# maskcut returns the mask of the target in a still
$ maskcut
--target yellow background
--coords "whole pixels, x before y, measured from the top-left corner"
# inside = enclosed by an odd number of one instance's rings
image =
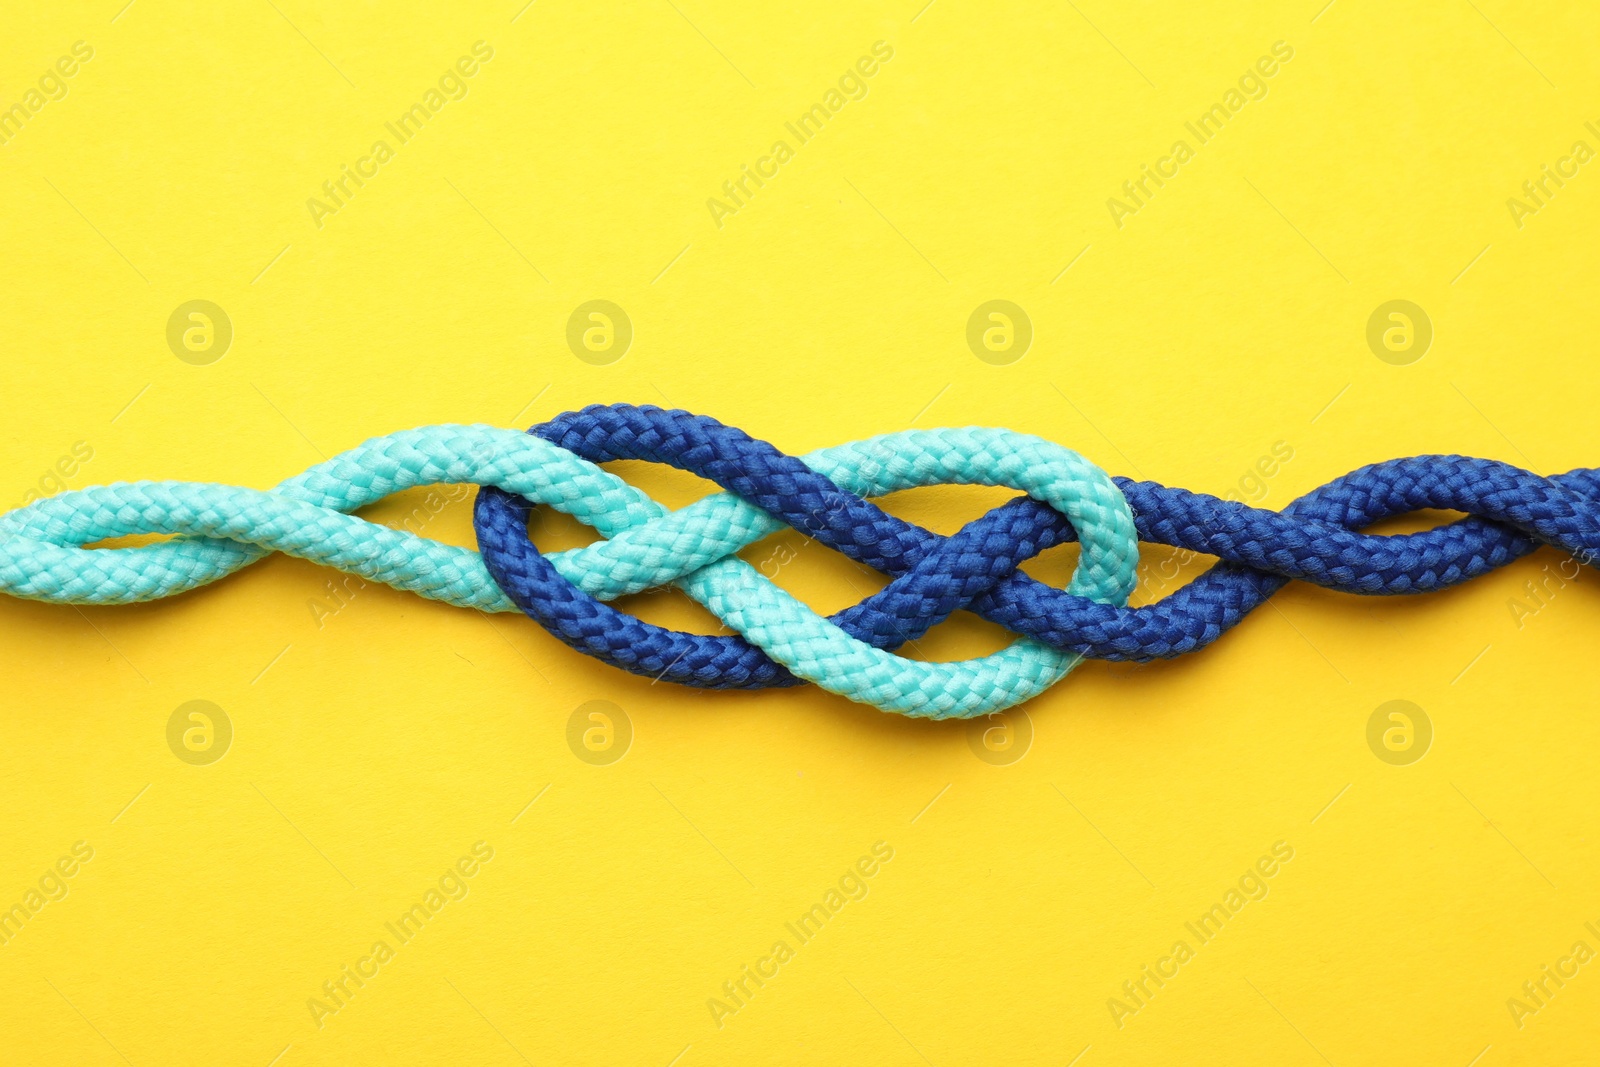
[[[906,3],[775,5],[698,1],[401,4],[103,2],[5,6],[0,104],[21,98],[80,39],[95,55],[1,150],[0,486],[12,507],[81,441],[94,449],[67,486],[156,477],[266,486],[371,436],[438,421],[522,426],[595,401],[655,402],[706,412],[794,452],[912,426],[1008,425],[1079,449],[1111,472],[1226,494],[1280,441],[1294,452],[1254,494],[1273,509],[1364,462],[1456,450],[1553,472],[1596,463],[1591,372],[1600,164],[1590,163],[1519,229],[1505,202],[1600,122],[1599,17],[1578,5],[1354,0],[1177,5]],[[1592,573],[1557,587],[1548,550],[1464,588],[1418,600],[1363,600],[1296,584],[1203,654],[1143,668],[1091,664],[1025,708],[1034,737],[1023,759],[999,767],[976,758],[966,725],[906,721],[814,690],[705,694],[633,677],[578,656],[521,616],[484,617],[373,586],[317,625],[330,572],[281,557],[167,603],[90,609],[0,601],[4,744],[0,746],[0,899],[13,904],[78,840],[95,856],[0,952],[0,1062],[51,1064],[774,1064],[1563,1063],[1593,1056],[1600,967],[1592,962],[1519,1028],[1505,1003],[1599,924],[1594,643],[1600,620]],[[1279,40],[1294,58],[1120,230],[1105,205]],[[853,901],[719,1029],[706,1006],[878,840],[895,854]],[[720,230],[705,205],[881,39],[894,58]],[[320,229],[305,205],[481,39],[494,59]],[[1279,840],[1295,858],[1139,1012],[1116,1026],[1107,1005]],[[306,1005],[479,840],[495,858],[320,1029]],[[789,537],[747,551],[795,550],[778,582],[829,611],[876,586],[833,553]],[[990,298],[1023,306],[1036,334],[1022,360],[994,367],[967,349],[967,316]],[[565,344],[567,316],[591,298],[625,307],[636,337],[613,365],[582,363]],[[191,698],[222,706],[236,734],[220,762],[191,767],[166,746],[168,716]],[[1367,348],[1368,315],[1393,298],[1424,307],[1436,335],[1422,360],[1396,367]],[[1366,745],[1368,716],[1392,698],[1424,708],[1435,736],[1423,760],[1391,767]],[[221,305],[235,332],[223,359],[190,366],[167,349],[167,317],[193,298]],[[567,717],[590,699],[620,706],[635,735],[621,762],[591,767],[567,748]],[[950,532],[1007,494],[932,488],[889,501],[896,512]],[[1004,635],[970,619],[941,626],[919,651],[943,659],[997,648]],[[618,470],[673,505],[706,491],[696,480],[624,463]],[[1142,602],[1203,568],[1146,546]],[[708,617],[668,593],[630,606],[651,619],[710,630]],[[470,545],[470,497],[428,522],[426,535]],[[1055,552],[1029,569],[1064,582],[1072,555]],[[549,519],[541,544],[580,543],[569,525]],[[398,523],[424,493],[371,509]]]

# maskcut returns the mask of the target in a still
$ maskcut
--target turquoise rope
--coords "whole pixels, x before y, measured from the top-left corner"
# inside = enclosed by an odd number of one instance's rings
[[[782,527],[772,516],[728,492],[671,512],[607,471],[537,437],[493,427],[445,425],[405,431],[370,440],[266,491],[206,483],[136,482],[70,491],[0,516],[0,593],[60,603],[118,604],[170,596],[217,580],[276,550],[455,605],[489,611],[516,610],[488,575],[477,552],[372,523],[347,513],[409,487],[439,483],[492,485],[568,513],[608,539],[550,557],[560,574],[597,598],[609,599],[672,582],[797,675],[848,698],[900,713],[937,718],[985,714],[1028,699],[1057,682],[1080,658],[1025,638],[990,656],[942,664],[908,660],[858,641],[777,587],[733,553]],[[802,460],[847,491],[866,496],[941,483],[1008,484],[1049,504],[1072,520],[1083,541],[1082,560],[1067,591],[1105,603],[1125,604],[1133,587],[1137,546],[1131,514],[1121,493],[1104,473],[1070,450],[1038,438],[995,428],[908,431],[820,450]],[[84,549],[87,543],[138,533],[183,534],[179,540],[134,548]]]

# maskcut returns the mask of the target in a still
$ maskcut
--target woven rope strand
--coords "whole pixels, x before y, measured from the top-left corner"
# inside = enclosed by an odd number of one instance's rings
[[[427,427],[375,439],[266,491],[185,483],[140,482],[68,492],[0,517],[0,592],[54,602],[112,604],[165,597],[218,579],[276,549],[451,603],[495,612],[523,608],[571,644],[631,670],[707,687],[761,687],[814,679],[854,698],[913,714],[967,716],[1023,699],[1055,681],[1078,655],[1134,660],[1180,655],[1208,645],[1292,578],[1365,595],[1418,593],[1458,584],[1550,543],[1591,564],[1600,550],[1600,471],[1581,469],[1547,479],[1501,463],[1455,456],[1422,456],[1375,464],[1329,483],[1276,513],[1152,483],[1116,478],[1113,511],[1132,505],[1138,538],[1219,556],[1221,563],[1156,604],[1129,609],[1119,568],[1135,551],[1113,538],[1083,554],[1083,568],[1067,591],[1050,588],[1017,571],[1017,565],[1046,548],[1078,537],[1074,524],[1101,539],[1117,521],[1104,507],[1067,515],[1046,501],[1063,471],[1058,445],[999,430],[926,431],[840,445],[797,459],[706,417],[648,407],[598,405],[559,417],[527,434],[481,426]],[[731,555],[787,525],[891,576],[890,586],[824,621]],[[485,485],[475,516],[485,557],[346,514],[398,490],[437,481]],[[1029,492],[944,538],[887,515],[866,499],[902,488],[966,479],[1013,485]],[[995,657],[958,664],[922,664],[885,655],[962,608],[986,616],[1025,638]],[[731,637],[678,634],[597,610],[601,601],[673,582],[689,590],[736,631]],[[729,489],[671,513],[594,464],[617,457],[672,463],[718,481]],[[543,558],[527,539],[522,500],[570,511],[607,539]],[[1379,537],[1358,531],[1381,518],[1427,508],[1465,511],[1469,517],[1420,533]],[[180,534],[175,541],[135,548],[85,549],[81,545],[136,532]],[[532,583],[507,597],[495,581]]]
[[[146,482],[91,488],[51,498],[0,518],[0,587],[16,596],[81,603],[128,602],[166,596],[215,580],[274,548],[437,599],[490,610],[510,609],[475,553],[342,514],[400,489],[432,482],[476,482],[556,507],[613,536],[667,512],[607,472],[535,437],[484,427],[434,427],[382,437],[324,463],[270,492],[207,484]],[[1027,640],[981,659],[941,665],[902,660],[865,644],[768,583],[740,560],[720,560],[682,578],[692,593],[738,628],[762,633],[771,651],[799,675],[844,695],[890,710],[931,716],[981,714],[1029,698],[1060,679],[1080,658]],[[1125,502],[1106,476],[1064,448],[1008,431],[915,431],[833,451],[823,462],[839,470],[864,456],[880,455],[892,462],[865,475],[883,491],[951,480],[991,482],[1011,477],[1071,509],[1092,526],[1077,593],[1125,601],[1133,583],[1137,548]],[[603,543],[551,557],[559,581],[603,586],[619,558],[624,572],[648,570],[661,557],[657,545]],[[748,543],[772,528],[747,507],[702,510],[679,536],[711,543]],[[84,549],[77,546],[132,533],[181,533],[193,539],[125,549]],[[619,596],[625,585],[602,591]]]
[[[527,508],[492,488],[480,494],[475,523],[491,574],[521,608],[573,647],[634,672],[689,684],[725,688],[790,684],[795,676],[886,710],[927,717],[970,717],[1013,705],[1054,684],[1079,658],[1031,641],[1020,641],[993,656],[950,664],[928,664],[897,657],[804,607],[739,559],[721,559],[679,580],[679,584],[743,638],[683,634],[644,623],[573,588],[550,567],[526,535]],[[1126,604],[1137,556],[1130,513],[1109,479],[1074,453],[1042,440],[1004,430],[906,431],[849,446],[858,462],[839,470],[841,485],[772,449],[787,464],[785,493],[809,509],[798,528],[852,527],[864,507],[881,516],[855,490],[881,492],[939,483],[1004,484],[1026,490],[1083,528],[1084,551],[1069,589],[1077,596]],[[723,475],[709,455],[696,458],[677,453],[671,463],[720,481]],[[703,417],[693,424],[717,433],[721,443],[754,444],[753,439]],[[979,570],[994,569],[991,561],[969,553],[968,565]],[[631,408],[649,418],[681,414]]]
[[[788,524],[895,578],[889,588],[833,617],[841,628],[881,648],[899,647],[962,606],[1045,644],[1101,659],[1142,660],[1180,655],[1213,642],[1293,577],[1360,594],[1422,593],[1459,583],[1550,543],[1591,564],[1600,550],[1600,481],[1589,469],[1547,479],[1502,463],[1455,456],[1414,457],[1365,467],[1295,501],[1282,515],[1187,491],[1116,478],[1134,509],[1139,538],[1219,555],[1225,561],[1158,603],[1138,608],[1099,603],[1042,585],[1014,568],[1033,553],[1076,536],[1057,512],[1033,499],[1014,500],[947,540],[884,513],[866,501],[827,502],[837,491],[814,454],[799,461],[710,418],[651,407],[597,405],[561,416],[530,431],[596,461],[627,458],[672,463],[718,481]],[[620,667],[693,685],[742,688],[793,683],[759,649],[737,637],[706,637],[661,631],[583,601],[531,571],[533,550],[501,497],[486,492],[477,507],[480,546],[489,558],[509,556],[495,577],[522,586],[518,601],[553,632]],[[1474,516],[1414,535],[1367,535],[1355,531],[1381,518],[1426,508],[1461,510]],[[671,519],[617,537],[665,533]],[[713,496],[678,514],[721,503]],[[637,576],[648,583],[671,575]]]

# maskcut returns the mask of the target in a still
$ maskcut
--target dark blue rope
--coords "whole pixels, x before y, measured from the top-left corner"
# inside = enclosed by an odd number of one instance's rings
[[[847,632],[879,648],[896,649],[959,610],[969,610],[1016,633],[1094,658],[1141,661],[1181,655],[1210,644],[1293,578],[1361,595],[1424,593],[1460,584],[1550,543],[1591,564],[1600,552],[1600,471],[1586,468],[1548,479],[1500,462],[1445,455],[1411,457],[1369,465],[1309,493],[1278,513],[1149,482],[1115,479],[1132,507],[1140,539],[1221,557],[1221,563],[1157,603],[1135,609],[1097,603],[1037,582],[1016,566],[1051,546],[1077,539],[1065,517],[1032,498],[1013,499],[946,537],[890,515],[768,444],[708,417],[620,403],[567,413],[528,431],[594,462],[639,459],[665,463],[716,482],[798,530],[893,579],[885,589],[830,618]],[[528,503],[497,488],[483,488],[475,505],[475,526],[487,570],[514,603],[568,645],[628,671],[703,688],[753,688],[798,684],[798,680],[741,637],[695,635],[651,625],[581,592],[560,576],[527,536]],[[1354,532],[1381,519],[1422,509],[1464,511],[1468,517],[1425,532],[1385,536]]]

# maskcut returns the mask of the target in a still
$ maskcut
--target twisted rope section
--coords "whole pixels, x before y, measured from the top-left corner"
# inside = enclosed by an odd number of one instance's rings
[[[1456,456],[1422,456],[1366,466],[1295,501],[1280,514],[1148,482],[1113,480],[1059,445],[1003,430],[912,431],[829,448],[796,459],[708,417],[619,404],[568,413],[525,434],[483,426],[428,426],[371,440],[267,491],[195,483],[139,482],[72,491],[0,516],[0,592],[62,603],[125,603],[169,596],[216,580],[273,551],[283,551],[446,602],[488,611],[525,610],[568,644],[631,671],[702,687],[751,688],[809,681],[886,709],[934,717],[977,715],[1026,699],[1057,681],[1082,655],[1127,661],[1176,656],[1208,645],[1293,578],[1361,595],[1428,592],[1466,581],[1550,543],[1591,565],[1600,551],[1600,471],[1585,468],[1547,479],[1505,464]],[[827,619],[818,617],[733,555],[787,524],[891,577],[888,588]],[[484,556],[347,514],[398,490],[434,482],[481,485],[474,518]],[[963,481],[1011,485],[1026,493],[945,538],[882,512],[866,498],[918,485]],[[957,610],[970,610],[1009,628],[1022,639],[991,657],[951,664],[919,663],[891,654]],[[1209,571],[1156,604],[1129,609],[1136,537],[1220,557]],[[603,602],[673,582],[718,614],[734,636],[703,636],[663,630],[616,611]],[[595,464],[624,457],[668,463],[716,481],[728,489],[672,513]],[[527,511],[538,503],[568,512],[607,538],[584,548],[543,557],[526,535]],[[1081,567],[1066,591],[1044,586],[1016,568],[1040,550],[1082,537]],[[1469,517],[1419,533],[1378,537],[1358,532],[1376,520],[1421,509],[1461,510]],[[135,548],[85,549],[98,540],[140,533],[177,534],[177,540]]]
[[[609,540],[537,560],[544,580],[592,602],[675,581],[755,644],[742,646],[763,663],[763,684],[804,679],[885,709],[930,716],[982,714],[1027,699],[1058,681],[1080,657],[1026,640],[979,660],[931,664],[901,659],[821,618],[731,555],[781,526],[768,512],[725,493],[673,515],[634,488],[562,446],[526,434],[480,426],[439,426],[379,437],[266,491],[211,484],[144,482],[91,488],[58,495],[0,517],[0,589],[17,596],[67,603],[127,603],[172,595],[221,578],[275,549],[436,599],[482,610],[516,610],[474,552],[368,522],[347,513],[401,489],[439,482],[473,483],[527,506],[547,503],[595,528]],[[808,458],[863,493],[952,481],[1014,485],[1050,501],[1083,528],[1083,561],[1070,589],[1078,596],[1125,602],[1134,582],[1137,548],[1127,504],[1106,475],[1075,454],[1043,440],[1002,430],[912,431],[822,451]],[[808,506],[842,515],[873,505],[825,479]],[[179,534],[179,540],[133,548],[85,549],[98,540],[142,533]],[[968,549],[965,570],[994,566],[977,546]]]
[[[800,460],[707,417],[649,407],[617,406],[585,408],[572,423],[559,420],[531,431],[593,461],[646,458],[690,471],[732,490],[612,537],[606,544],[659,565],[646,574],[619,568],[587,588],[565,580],[528,537],[529,504],[491,486],[480,492],[474,515],[480,547],[491,576],[520,608],[574,648],[635,673],[709,688],[755,688],[807,681],[889,711],[924,717],[969,717],[1008,707],[1045,690],[1080,661],[1076,655],[1025,638],[986,658],[951,663],[923,663],[892,655],[894,649],[1016,572],[1016,564],[1048,546],[1018,535],[1016,500],[979,518],[948,539],[887,515],[863,496],[941,483],[1008,485],[1022,490],[1079,536],[1084,550],[1065,596],[1125,605],[1132,588],[1138,550],[1126,501],[1105,474],[1073,452],[1036,437],[995,429],[907,431],[825,450]],[[884,613],[877,630],[861,626],[851,611],[823,619],[731,554],[744,544],[708,545],[702,530],[737,525],[735,515],[757,524],[745,544],[786,525],[898,577],[873,599]],[[741,636],[691,635],[648,624],[602,601],[671,580]]]
[[[24,598],[72,604],[120,604],[164,598],[213,582],[276,550],[456,605],[492,611],[517,610],[492,582],[476,552],[366,521],[346,514],[401,490],[434,483],[490,484],[567,512],[604,533],[615,533],[652,514],[655,506],[642,492],[562,449],[522,433],[486,426],[443,425],[410,430],[372,439],[266,491],[215,484],[140,481],[65,492],[0,516],[0,591]],[[132,548],[85,549],[79,546],[131,534],[179,534],[178,540]],[[583,577],[586,552],[552,557],[564,572]]]
[[[1011,501],[947,539],[892,516],[862,498],[915,484],[877,454],[887,437],[795,458],[710,418],[650,407],[595,405],[533,428],[530,432],[591,460],[640,459],[669,463],[717,482],[730,490],[612,539],[616,545],[654,544],[664,567],[574,589],[552,578],[526,534],[527,509],[501,492],[480,492],[475,519],[488,570],[521,608],[570,645],[624,669],[696,686],[742,688],[796,684],[784,658],[771,654],[775,637],[703,636],[664,630],[607,607],[599,601],[675,579],[746,544],[714,544],[684,536],[702,512],[758,507],[770,520],[752,531],[752,540],[785,523],[893,578],[888,588],[831,617],[840,630],[878,649],[894,650],[959,609],[970,610],[1043,645],[1097,659],[1140,660],[1177,656],[1209,645],[1294,577],[1350,593],[1391,595],[1435,591],[1469,580],[1550,543],[1591,565],[1600,551],[1600,471],[1585,468],[1549,479],[1494,461],[1444,455],[1400,459],[1363,467],[1296,500],[1281,514],[1153,483],[1114,479],[1134,511],[1138,538],[1220,557],[1221,563],[1159,602],[1138,608],[1047,587],[1015,569],[1020,562],[1053,545],[1077,539],[1071,520],[1035,494]],[[1357,532],[1380,519],[1424,509],[1463,511],[1470,516],[1425,532],[1382,536]],[[736,632],[751,633],[719,611]]]

